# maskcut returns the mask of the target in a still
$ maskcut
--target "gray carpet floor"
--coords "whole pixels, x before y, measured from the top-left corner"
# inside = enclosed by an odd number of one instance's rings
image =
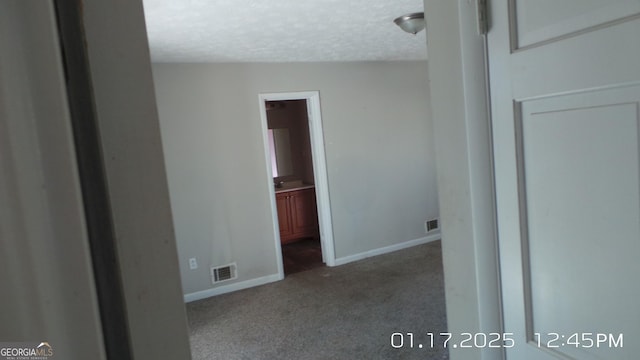
[[[441,248],[440,240],[426,244],[336,267],[322,267],[290,275],[282,281],[186,304],[193,359],[270,359],[448,359],[448,352],[437,344],[431,349],[426,333],[446,332],[446,323]],[[404,348],[398,349],[391,347],[391,335],[397,332],[404,333]],[[414,333],[414,349],[409,348],[408,332]]]

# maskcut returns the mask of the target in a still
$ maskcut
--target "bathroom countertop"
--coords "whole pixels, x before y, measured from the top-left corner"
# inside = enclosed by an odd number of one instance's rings
[[[307,184],[308,185],[304,185],[290,188],[277,188],[275,189],[275,193],[280,193],[293,191],[311,188],[313,188],[316,186],[312,184],[311,185]]]

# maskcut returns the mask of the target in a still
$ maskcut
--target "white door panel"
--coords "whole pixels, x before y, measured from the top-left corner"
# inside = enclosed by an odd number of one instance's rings
[[[526,102],[522,104],[522,124],[518,136],[521,141],[520,174],[524,196],[521,201],[521,212],[527,216],[523,219],[525,256],[521,261],[529,265],[525,285],[530,296],[525,302],[531,304],[527,311],[534,333],[556,333],[569,335],[575,333],[632,333],[633,329],[625,323],[628,318],[640,319],[640,308],[634,305],[640,297],[638,286],[619,286],[623,284],[633,284],[638,275],[628,264],[633,264],[640,253],[640,241],[636,238],[640,231],[640,212],[638,136],[638,104],[640,100],[640,87],[623,88]],[[565,346],[554,350],[580,359],[605,358],[612,352],[607,348],[577,349],[573,346]],[[624,312],[596,311],[603,303],[614,309],[628,309]],[[639,352],[640,347],[628,341],[626,351]]]
[[[505,1],[494,1],[491,6],[493,25],[488,37],[493,125],[496,188],[504,321],[505,331],[514,333],[517,346],[507,349],[507,359],[635,359],[640,350],[640,310],[635,304],[640,296],[640,261],[636,260],[640,254],[640,22],[637,15],[640,1],[553,1],[513,0],[509,7]],[[591,346],[588,339],[596,339],[597,334],[608,337],[602,344]],[[558,341],[548,343],[552,333],[558,333]],[[576,332],[579,344],[567,341]]]
[[[557,40],[561,37],[582,31],[592,30],[599,26],[636,14],[640,13],[640,3],[636,0],[520,0],[513,1],[510,9],[514,30],[515,49],[535,45],[547,41]]]
[[[514,51],[509,58],[509,67],[512,80],[511,84],[514,98],[522,100],[540,96],[547,96],[589,89],[615,86],[640,80],[640,68],[637,57],[620,55],[627,53],[640,53],[640,20],[636,19],[623,22],[598,31],[594,31],[542,46]]]

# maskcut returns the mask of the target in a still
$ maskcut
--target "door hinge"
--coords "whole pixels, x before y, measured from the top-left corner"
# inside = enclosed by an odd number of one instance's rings
[[[478,31],[479,35],[483,35],[487,34],[488,28],[488,17],[487,0],[476,0],[477,6],[477,19]]]

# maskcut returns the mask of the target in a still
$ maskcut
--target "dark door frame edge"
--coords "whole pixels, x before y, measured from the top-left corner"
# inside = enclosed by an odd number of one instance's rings
[[[81,1],[54,0],[54,4],[67,93],[73,135],[89,243],[105,349],[108,359],[128,360],[133,359],[122,279],[118,258],[117,247],[114,229],[96,111],[81,8]]]

